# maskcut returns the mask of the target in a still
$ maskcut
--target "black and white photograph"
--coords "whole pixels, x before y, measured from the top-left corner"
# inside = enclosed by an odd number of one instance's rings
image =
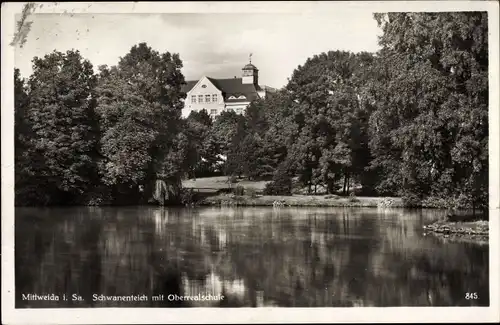
[[[379,320],[467,322],[499,320],[498,278],[499,126],[498,1],[424,1],[256,2],[108,2],[35,2],[2,4],[2,309],[2,323],[150,323],[163,322],[348,321],[375,322]]]

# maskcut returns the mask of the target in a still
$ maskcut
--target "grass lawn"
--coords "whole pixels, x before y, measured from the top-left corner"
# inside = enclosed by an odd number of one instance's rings
[[[385,202],[390,201],[390,207],[403,207],[402,202],[400,198],[381,197],[357,197],[353,198],[344,196],[332,195],[316,195],[296,194],[288,196],[279,196],[259,195],[255,197],[251,197],[247,195],[239,196],[235,196],[231,194],[219,194],[206,197],[199,203],[203,205],[226,205],[249,206],[273,206],[274,202],[278,201],[287,206],[323,206],[340,207],[344,206],[357,207],[376,207]],[[238,186],[242,186],[246,189],[252,188],[261,193],[269,181],[249,181],[245,179],[240,179],[237,183],[229,184],[227,176],[219,176],[217,177],[210,177],[184,180],[182,183],[183,187],[196,189],[199,192],[211,193],[215,194],[218,190],[232,188]]]
[[[233,188],[239,185],[248,188],[252,188],[258,191],[262,191],[268,181],[249,181],[245,179],[238,180],[238,182],[233,184],[229,183],[227,176],[219,176],[215,177],[209,177],[193,179],[183,180],[182,183],[183,187],[189,188],[217,190],[222,189],[233,187]]]

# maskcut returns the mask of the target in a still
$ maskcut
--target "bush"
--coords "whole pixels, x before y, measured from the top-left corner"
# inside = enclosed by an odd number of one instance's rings
[[[412,193],[408,191],[404,191],[401,196],[402,200],[404,206],[410,208],[420,208],[422,205],[422,200],[420,196],[416,194]]]
[[[286,173],[280,172],[279,169],[274,176],[271,182],[266,184],[264,191],[264,194],[269,195],[291,195],[292,189],[292,178]]]
[[[457,207],[457,201],[454,197],[450,196],[449,196],[445,198],[433,196],[429,196],[422,200],[421,205],[422,207],[427,208],[428,208],[451,209]]]
[[[253,198],[257,197],[257,191],[253,188],[249,188],[245,189],[245,194],[252,198]]]
[[[197,199],[197,197],[196,193],[193,189],[189,189],[183,188],[180,192],[180,202],[184,205],[191,205],[195,203]]]
[[[239,196],[240,196],[244,195],[245,191],[245,188],[243,186],[239,185],[235,187],[233,191],[234,195]]]
[[[360,201],[356,196],[354,191],[352,191],[349,196],[349,197],[348,201],[351,202],[360,202]]]
[[[111,205],[113,201],[113,199],[110,188],[105,186],[100,186],[96,188],[96,189],[85,194],[82,199],[82,202],[78,202],[78,203],[82,203],[84,205],[92,206],[96,206]]]

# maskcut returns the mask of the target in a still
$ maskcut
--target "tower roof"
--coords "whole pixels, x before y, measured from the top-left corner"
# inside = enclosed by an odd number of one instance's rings
[[[258,70],[257,67],[256,68],[253,64],[249,63],[245,65],[242,69],[243,70]]]

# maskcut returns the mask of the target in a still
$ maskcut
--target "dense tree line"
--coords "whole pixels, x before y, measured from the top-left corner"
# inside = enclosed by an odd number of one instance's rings
[[[179,194],[181,178],[195,149],[190,143],[190,139],[181,117],[182,99],[185,95],[180,91],[185,79],[180,71],[182,64],[178,54],[159,53],[142,43],[131,48],[130,52],[122,58],[115,67],[100,66],[98,75],[94,73],[91,63],[82,57],[78,51],[59,52],[55,51],[42,58],[34,57],[33,62],[33,73],[26,82],[20,78],[19,71],[15,70],[16,160],[16,204],[111,204],[147,202],[151,198],[160,203],[175,200]]]
[[[383,32],[380,42],[383,47],[379,59],[380,71],[377,75],[380,79],[373,83],[372,92],[376,108],[370,118],[371,139],[370,146],[375,157],[373,165],[381,171],[379,190],[397,192],[404,196],[408,202],[417,204],[423,200],[431,198],[453,206],[487,207],[488,198],[488,43],[487,14],[478,12],[463,13],[433,13],[405,14],[395,13],[374,15]]]
[[[287,85],[276,93],[252,103],[243,115],[225,111],[213,121],[206,111],[194,112],[186,119],[181,118],[183,76],[180,71],[182,64],[178,54],[158,53],[145,44],[138,44],[113,67],[99,67],[99,72],[94,74],[90,63],[77,52],[55,53],[33,60],[33,74],[26,82],[15,72],[16,100],[16,199],[19,204],[101,203],[140,202],[151,200],[162,204],[179,198],[181,178],[221,175],[273,180],[266,191],[271,194],[290,194],[293,183],[311,194],[322,188],[328,193],[348,193],[355,183],[363,195],[401,195],[409,206],[467,207],[485,209],[488,200],[488,51],[486,13],[402,13],[376,14],[375,18],[383,32],[379,40],[382,49],[376,53],[352,53],[344,51],[331,51],[313,56],[293,71]]]
[[[53,204],[63,200],[72,204],[75,198],[85,196],[96,182],[98,150],[98,125],[95,113],[96,99],[94,93],[97,80],[90,63],[82,58],[78,52],[70,51],[66,53],[53,52],[42,59],[35,57],[33,61],[33,73],[25,84],[20,78],[19,71],[15,71],[16,147],[16,199],[21,203]]]

